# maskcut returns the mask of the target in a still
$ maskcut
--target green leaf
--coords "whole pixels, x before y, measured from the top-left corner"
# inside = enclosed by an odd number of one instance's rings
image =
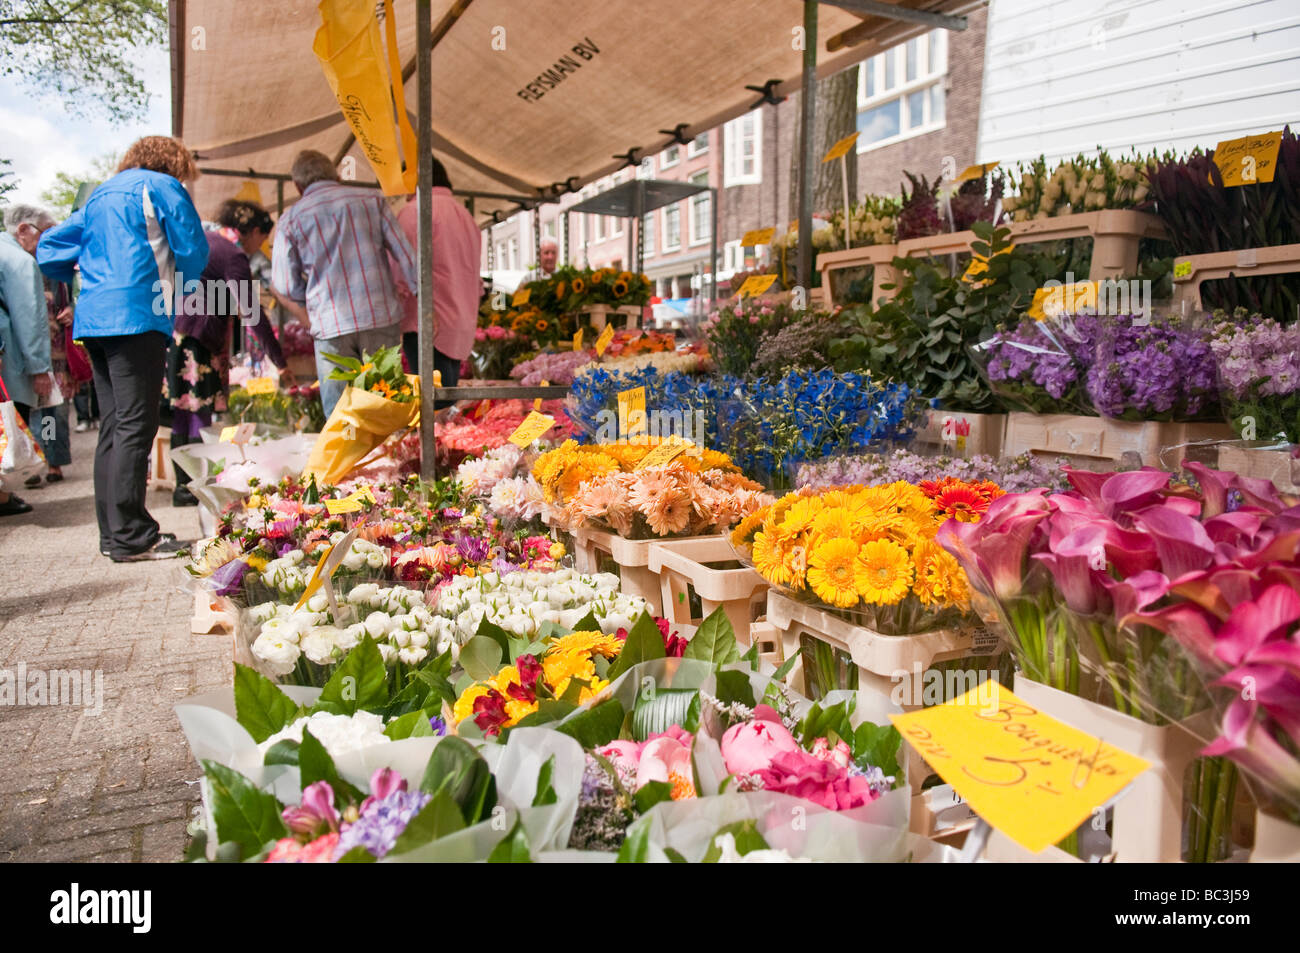
[[[638,813],[643,814],[650,810],[654,805],[662,801],[671,800],[672,785],[667,782],[661,781],[649,781],[638,790],[635,795],[635,802]]]
[[[734,670],[718,671],[716,675],[717,690],[716,697],[725,705],[739,703],[752,709],[756,703],[752,686],[747,674],[743,671]]]
[[[434,795],[445,790],[460,809],[467,826],[475,824],[496,804],[495,783],[487,763],[474,747],[460,737],[448,736],[438,743],[431,755],[420,786],[422,790]]]
[[[510,635],[503,629],[484,616],[476,631],[476,637],[480,636],[488,638],[497,643],[501,649],[503,659],[512,659],[513,657],[510,653]]]
[[[298,765],[300,743],[289,739],[283,739],[271,747],[266,753],[263,760],[263,765],[274,765],[278,764],[293,765]]]
[[[689,732],[693,735],[698,733],[699,729],[702,710],[702,702],[698,693],[696,693],[687,709],[687,713],[682,723],[683,729]]]
[[[594,611],[590,611],[579,620],[571,631],[574,632],[598,632],[602,631],[599,621],[595,616]]]
[[[574,715],[571,719],[555,726],[556,730],[573,737],[585,749],[589,750],[609,743],[618,737],[626,711],[617,699],[609,699],[603,703]]]
[[[538,702],[538,709],[518,722],[515,727],[525,727],[550,724],[567,716],[578,709],[578,706],[566,702],[554,700],[543,700]]]
[[[664,850],[665,854],[669,859],[671,863],[688,863],[685,857],[678,851],[670,847],[665,847]]]
[[[391,721],[385,726],[384,734],[392,740],[399,740],[415,737],[430,736],[434,734],[430,721],[430,714],[424,710],[416,710],[403,715]]]
[[[758,830],[754,820],[747,819],[726,825],[719,830],[710,841],[710,845],[701,862],[716,863],[721,856],[721,849],[717,843],[719,837],[729,833],[733,835],[737,852],[743,856],[755,850],[769,850],[769,845]]]
[[[360,804],[365,797],[357,788],[340,777],[332,758],[321,742],[304,727],[302,744],[299,749],[299,764],[301,783],[303,789],[318,781],[326,781],[334,792],[336,804],[343,806],[349,803]]]
[[[460,809],[449,791],[440,789],[425,806],[409,823],[396,840],[388,855],[400,855],[467,827]]]
[[[648,698],[644,698],[639,695],[632,714],[631,728],[633,739],[639,742],[647,739],[650,735],[664,732],[674,725],[682,726],[694,701],[698,696],[698,690],[660,689]]]
[[[740,657],[739,661],[746,662],[749,664],[751,671],[758,671],[759,667],[759,656],[757,643],[753,643],[747,651]]]
[[[340,858],[336,863],[375,863],[377,859],[365,848],[360,845],[351,849]]]
[[[777,681],[782,681],[786,678],[797,663],[799,659],[798,653],[792,653],[792,655],[788,658],[778,667],[772,678]]]
[[[323,688],[313,710],[345,715],[351,715],[360,710],[382,711],[388,703],[388,686],[387,671],[381,654],[374,640],[366,635],[338,666]]]
[[[733,662],[741,658],[734,629],[722,606],[719,606],[702,622],[698,630],[688,643],[683,656],[687,658],[704,660],[715,666]]]
[[[552,783],[555,764],[555,756],[551,755],[539,771],[536,787],[536,792],[532,801],[532,807],[543,806],[557,803],[558,798]]]
[[[636,664],[650,660],[664,658],[666,654],[661,633],[648,613],[643,612],[631,629],[620,654],[610,668],[608,677],[611,681]],[[688,643],[687,654],[690,651]]]
[[[245,856],[252,856],[260,852],[266,844],[286,836],[287,832],[281,818],[281,807],[274,796],[259,789],[243,775],[216,762],[205,759],[203,765],[208,783],[218,842],[239,844]]]
[[[476,681],[486,681],[495,677],[502,667],[502,662],[505,657],[502,646],[489,636],[478,634],[469,639],[462,648],[459,659],[462,668]]]
[[[870,722],[864,722],[857,728],[852,737],[851,742],[855,762],[862,767],[872,766],[880,768],[885,775],[894,777],[896,787],[902,784],[903,774],[897,756],[902,743],[901,734],[891,725],[877,725]]]
[[[252,668],[235,663],[234,694],[237,720],[259,744],[291,723],[297,714],[298,705],[275,684]]]
[[[587,680],[571,677],[562,696],[559,701],[578,707],[580,703],[582,690],[590,684]]]
[[[508,835],[494,847],[487,859],[487,863],[532,863],[529,841],[521,820],[517,819],[514,826]]]
[[[645,863],[648,855],[649,834],[650,826],[648,822],[636,821],[628,828],[626,836],[617,856],[616,863]]]

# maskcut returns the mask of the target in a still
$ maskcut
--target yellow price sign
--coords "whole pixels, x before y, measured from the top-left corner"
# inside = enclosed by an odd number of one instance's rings
[[[1173,268],[1173,277],[1175,280],[1184,279],[1190,277],[1193,271],[1192,264],[1189,260],[1175,261]]]
[[[956,177],[955,182],[961,182],[981,178],[996,167],[1001,163],[995,161],[990,163],[968,166],[961,174]]]
[[[628,436],[639,433],[645,433],[647,425],[646,404],[646,395],[644,385],[620,392],[617,396],[621,434]]]
[[[1255,135],[1219,142],[1214,151],[1213,161],[1220,171],[1225,188],[1273,181],[1275,173],[1282,132],[1277,131],[1261,135]]]
[[[376,501],[372,489],[368,486],[363,486],[352,493],[349,498],[354,499],[362,503],[372,505],[376,505]]]
[[[245,391],[251,395],[274,394],[277,390],[277,384],[272,378],[267,377],[250,378],[244,386]]]
[[[861,132],[855,131],[855,132],[843,138],[835,143],[825,155],[822,160],[823,164],[845,156],[854,146]]]
[[[533,409],[540,412],[542,404],[542,398],[539,397],[534,399]],[[550,382],[546,380],[541,380],[541,386],[550,386]]]
[[[741,242],[741,247],[751,247],[771,244],[775,234],[775,227],[748,231],[743,236]]]
[[[1028,316],[1038,321],[1069,315],[1088,314],[1096,313],[1099,295],[1099,281],[1087,281],[1067,285],[1062,283],[1050,284],[1036,290],[1033,300],[1027,312]]]
[[[576,352],[583,350],[583,343],[585,328],[579,327],[573,338],[573,350]]]
[[[508,439],[512,443],[521,449],[524,449],[547,432],[556,423],[554,418],[534,410],[521,423]]]
[[[642,458],[635,469],[639,470],[651,467],[667,465],[677,456],[693,445],[678,438],[674,440],[664,440]]]
[[[361,502],[352,496],[348,496],[340,499],[329,499],[324,501],[327,512],[331,515],[339,515],[354,512],[358,512],[362,510],[363,506]]]
[[[748,296],[752,297],[760,295],[767,291],[775,281],[777,277],[774,273],[770,275],[752,275],[745,280],[737,293],[738,298]]]
[[[228,442],[240,446],[246,444],[255,433],[256,425],[250,422],[246,422],[223,428],[218,441],[224,444]]]
[[[595,343],[595,349],[598,356],[603,356],[604,352],[612,341],[615,334],[615,330],[612,324],[607,324],[598,337]]]
[[[989,680],[947,704],[891,717],[901,735],[983,820],[1035,854],[1067,836],[1150,766],[1147,762],[1049,716],[1001,687],[997,680]]]
[[[525,287],[516,291],[512,298],[512,306],[520,306],[529,302],[531,294],[531,288]]]
[[[227,426],[221,431],[218,442],[223,443],[233,442],[232,441],[238,430],[238,426]]]

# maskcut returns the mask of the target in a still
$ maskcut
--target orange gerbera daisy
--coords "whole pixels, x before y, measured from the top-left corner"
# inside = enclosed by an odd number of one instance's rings
[[[934,505],[939,514],[963,522],[976,522],[983,516],[989,505],[990,499],[968,485],[959,482],[942,488],[934,498]]]

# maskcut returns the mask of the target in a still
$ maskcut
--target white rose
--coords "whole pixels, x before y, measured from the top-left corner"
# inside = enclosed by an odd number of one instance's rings
[[[323,592],[318,592],[309,599],[306,605],[310,611],[318,613],[324,612],[328,608],[329,602],[327,595]]]
[[[333,627],[322,627],[312,631],[303,637],[300,644],[302,652],[314,663],[321,665],[333,663],[336,645],[334,639],[329,635],[330,630],[337,632]]]
[[[523,615],[513,615],[508,617],[502,625],[502,627],[518,636],[523,637],[529,636],[534,629],[534,625],[533,620]]]
[[[253,654],[275,676],[286,675],[293,670],[301,653],[297,643],[286,639],[264,633],[254,641],[251,650]]]
[[[355,605],[362,606],[368,606],[372,598],[379,590],[379,585],[372,583],[366,583],[353,587],[347,596],[347,601]]]
[[[395,644],[399,648],[405,648],[409,646],[411,638],[411,633],[404,630],[396,630],[390,634],[390,641]]]
[[[300,549],[295,549],[287,553],[285,557],[291,564],[296,565],[302,563],[306,555],[304,551]]]
[[[363,638],[367,633],[363,623],[355,623],[342,630],[336,638],[336,643],[339,649],[345,652],[349,651],[359,645]]]
[[[372,612],[364,619],[363,623],[367,632],[372,638],[379,639],[386,635],[392,626],[392,618],[385,612]]]
[[[427,647],[431,640],[430,635],[424,631],[417,631],[410,633],[410,646],[416,648],[423,648]]]
[[[342,568],[350,572],[358,572],[365,564],[365,555],[354,552],[350,552],[342,559]]]
[[[300,630],[292,619],[288,619],[277,616],[263,623],[259,637],[264,636],[275,639],[282,639],[296,644],[299,640]]]
[[[267,602],[251,607],[248,611],[253,622],[260,624],[275,616],[278,608],[280,604],[275,602]]]
[[[385,562],[383,554],[377,551],[369,552],[365,557],[365,563],[371,570],[378,570],[382,568]]]
[[[600,622],[602,632],[606,634],[614,634],[619,628],[630,629],[632,625],[632,621],[628,616],[619,614],[611,614],[605,616]]]
[[[494,588],[500,583],[500,576],[495,572],[485,572],[479,577],[486,589]]]

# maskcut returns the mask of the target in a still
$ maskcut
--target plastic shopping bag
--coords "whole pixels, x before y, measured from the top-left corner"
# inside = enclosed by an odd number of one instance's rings
[[[41,447],[22,418],[11,400],[5,399],[0,404],[0,487],[20,485],[29,475],[42,473],[46,467],[46,461]]]
[[[315,476],[318,484],[335,484],[369,453],[397,430],[414,424],[418,417],[420,405],[418,399],[410,402],[396,402],[370,391],[347,387],[318,438],[304,472]]]

